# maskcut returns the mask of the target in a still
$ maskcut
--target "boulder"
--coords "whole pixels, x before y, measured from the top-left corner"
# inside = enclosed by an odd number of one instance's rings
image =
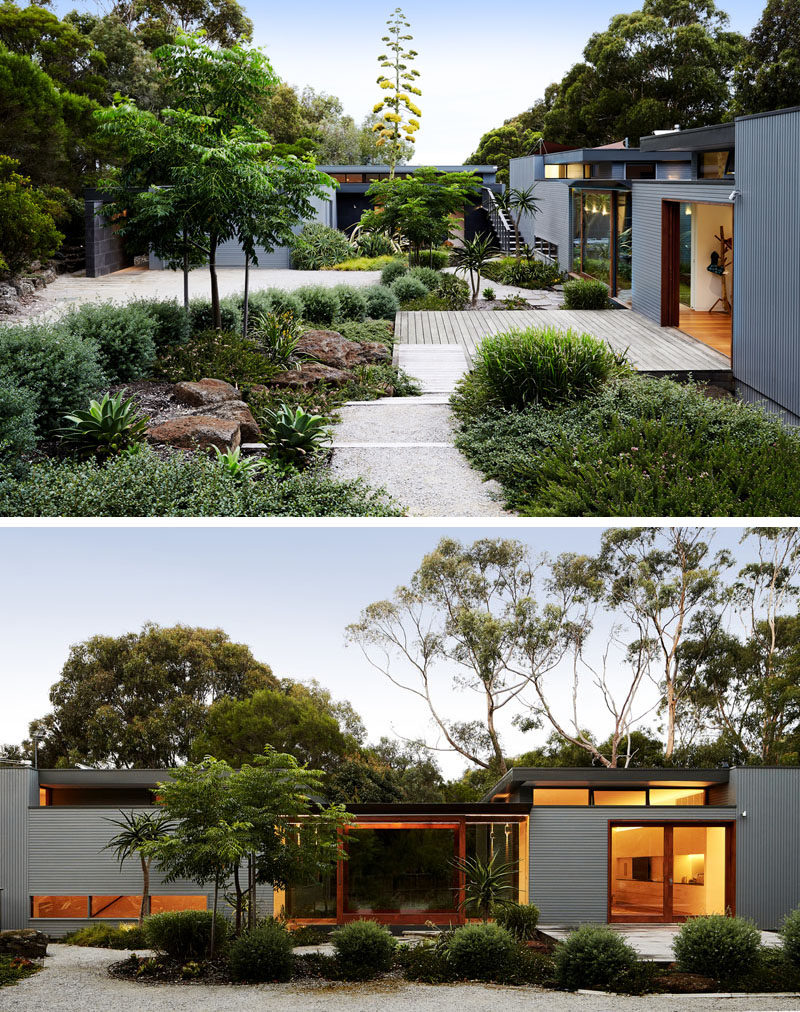
[[[196,382],[181,382],[176,384],[173,391],[175,399],[178,403],[194,407],[204,407],[230,401],[239,401],[241,396],[239,391],[229,383],[216,379],[205,378]]]
[[[261,436],[260,430],[247,404],[240,400],[235,401],[227,401],[204,410],[219,418],[239,422],[242,442],[256,442],[260,440]]]
[[[20,309],[20,304],[15,294],[13,297],[0,295],[0,314],[16,314]]]
[[[268,380],[268,386],[302,389],[308,388],[318,382],[324,382],[336,386],[342,386],[350,379],[350,375],[346,372],[319,362],[305,362],[299,370],[290,370],[276,375]]]
[[[35,286],[32,280],[28,278],[17,278],[13,281],[17,295],[21,298],[33,296],[35,292]]]
[[[176,448],[188,450],[208,449],[215,446],[223,452],[229,448],[234,449],[240,445],[241,439],[240,425],[238,421],[216,417],[211,415],[187,415],[150,427],[147,431],[147,439],[152,443],[169,445]]]
[[[30,959],[43,958],[46,954],[48,939],[47,935],[35,929],[0,930],[0,954],[7,955],[21,956]]]
[[[370,342],[362,343],[350,341],[337,332],[326,330],[309,330],[300,337],[297,347],[297,353],[314,359],[329,366],[339,369],[346,369],[358,364],[365,364],[390,360],[390,352],[386,346],[378,342]]]

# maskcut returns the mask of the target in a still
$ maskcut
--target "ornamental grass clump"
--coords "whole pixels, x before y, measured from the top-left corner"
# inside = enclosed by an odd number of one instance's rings
[[[564,295],[564,308],[571,310],[606,310],[609,306],[609,289],[602,281],[579,279],[566,281],[563,287]]]
[[[522,330],[516,329],[485,337],[477,348],[471,380],[487,404],[495,404],[509,410],[521,410],[532,404],[552,405],[582,398],[597,391],[611,376],[625,368],[624,358],[615,354],[604,342],[584,333],[550,327],[533,327]]]
[[[587,924],[570,933],[565,941],[558,946],[555,955],[556,976],[560,985],[569,990],[581,988],[606,987],[613,984],[622,975],[632,971],[637,961],[636,951],[612,928]]]
[[[496,924],[468,924],[456,929],[449,938],[445,954],[445,958],[455,977],[462,979],[483,980],[494,980],[502,976],[516,951],[516,943],[510,932]]]
[[[760,932],[754,923],[743,918],[720,915],[692,917],[684,923],[672,945],[679,969],[685,972],[700,974],[725,984],[735,984],[746,976],[758,963],[761,941]]]
[[[337,968],[342,978],[348,980],[358,980],[369,979],[391,967],[396,946],[396,939],[386,928],[371,919],[352,922],[332,933],[331,940],[335,949]]]

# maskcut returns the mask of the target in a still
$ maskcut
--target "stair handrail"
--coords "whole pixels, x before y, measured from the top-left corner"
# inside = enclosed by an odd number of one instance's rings
[[[486,212],[497,236],[502,251],[508,253],[515,253],[518,240],[516,229],[508,217],[504,209],[499,206],[495,198],[494,192],[488,187],[482,187],[482,207]]]

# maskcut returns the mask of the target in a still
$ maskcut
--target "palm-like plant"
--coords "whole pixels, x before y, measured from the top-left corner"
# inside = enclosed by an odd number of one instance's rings
[[[152,858],[146,852],[150,844],[169,836],[174,826],[163,812],[130,812],[120,811],[121,819],[105,819],[121,830],[106,843],[105,849],[113,851],[121,867],[127,859],[137,855],[140,860],[143,880],[141,905],[138,922],[141,927],[145,915],[149,912],[150,870]]]
[[[453,250],[452,261],[457,270],[468,271],[470,280],[472,304],[476,302],[480,288],[481,274],[486,265],[500,252],[494,245],[489,237],[479,235],[471,240],[466,240],[458,247]]]
[[[113,396],[106,392],[101,401],[91,400],[87,410],[78,410],[63,417],[69,424],[58,431],[64,441],[76,447],[81,454],[109,457],[122,452],[143,439],[149,421],[149,417],[139,415],[137,404],[133,398],[125,398],[124,390]]]
[[[457,870],[465,877],[465,889],[464,896],[459,905],[459,909],[476,909],[485,924],[494,909],[510,905],[517,902],[512,877],[518,862],[500,862],[500,853],[496,852],[487,861],[478,856],[456,859]]]
[[[521,258],[522,246],[520,228],[520,222],[523,214],[535,215],[539,212],[538,201],[534,196],[534,184],[524,189],[513,188],[507,191],[505,195],[508,210],[512,214],[517,238],[516,251],[517,260]]]

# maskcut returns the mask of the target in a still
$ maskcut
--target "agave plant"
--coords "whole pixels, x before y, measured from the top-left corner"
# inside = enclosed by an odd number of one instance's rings
[[[264,461],[255,457],[249,458],[241,458],[241,447],[227,449],[224,453],[214,446],[218,464],[225,474],[231,477],[242,479],[256,477],[265,465]]]
[[[126,390],[112,396],[107,392],[100,401],[91,400],[87,410],[78,410],[63,417],[69,424],[57,431],[63,440],[77,449],[83,455],[105,458],[121,453],[143,440],[150,417],[138,414],[138,407],[133,397],[125,398]]]
[[[278,410],[267,409],[259,420],[266,443],[273,448],[276,456],[302,467],[331,439],[326,427],[326,419],[322,416],[309,413],[299,406],[293,409],[282,403]]]

